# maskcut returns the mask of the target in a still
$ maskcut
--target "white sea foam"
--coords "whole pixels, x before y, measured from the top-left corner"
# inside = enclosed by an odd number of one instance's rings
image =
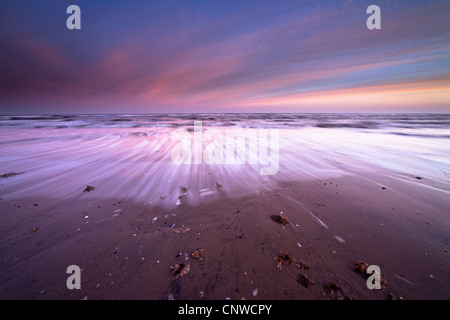
[[[332,121],[330,117],[297,116],[298,121],[293,121],[295,115],[267,115],[263,117],[259,115],[204,115],[193,117],[170,115],[141,118],[137,116],[71,116],[72,118],[43,119],[14,117],[0,117],[0,174],[14,172],[25,173],[1,179],[1,196],[13,198],[29,196],[69,197],[75,195],[82,197],[127,197],[164,206],[213,200],[224,194],[233,198],[274,188],[282,181],[289,181],[330,178],[364,172],[402,176],[419,176],[434,182],[433,187],[448,193],[450,172],[450,150],[448,117],[443,118],[443,123],[438,125],[439,120],[426,118],[430,124],[412,124],[403,130],[399,124],[404,124],[398,119],[390,122],[380,115],[374,120],[369,116],[360,115]],[[175,164],[170,156],[177,143],[170,138],[175,129],[183,128],[192,133],[193,120],[203,121],[203,131],[213,128],[220,131],[235,127],[247,128],[248,132],[262,128],[277,128],[279,132],[279,171],[274,175],[261,176],[260,170],[266,166],[261,161],[255,164],[249,161],[248,149],[240,151],[247,152],[244,164],[205,164]],[[186,197],[179,201],[181,186],[189,188]],[[60,129],[56,124],[65,123],[87,124],[82,128],[72,124]],[[79,192],[87,185],[96,186],[93,192]],[[203,157],[212,151],[204,146]],[[385,123],[396,123],[395,128]],[[117,121],[123,118],[128,121]],[[18,122],[17,126],[9,125]]]

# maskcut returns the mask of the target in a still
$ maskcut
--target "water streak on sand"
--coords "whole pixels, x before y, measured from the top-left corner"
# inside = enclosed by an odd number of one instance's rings
[[[280,195],[282,197],[289,201],[293,202],[299,205],[305,210],[323,227],[328,230],[328,226],[312,212],[307,208],[300,202],[299,201],[292,198],[292,197]]]
[[[0,188],[1,196],[13,198],[36,195],[62,198],[75,195],[81,197],[127,197],[168,207],[186,203],[194,204],[206,201],[212,201],[224,195],[231,197],[240,197],[246,194],[257,194],[262,191],[273,190],[286,181],[326,179],[367,172],[407,179],[418,174],[426,180],[415,180],[411,183],[422,183],[426,181],[429,187],[449,193],[450,115],[422,114],[393,115],[389,114],[153,114],[148,115],[64,115],[0,116],[0,173],[19,172],[25,173],[3,179]],[[194,121],[202,121],[202,134],[213,128],[219,132],[232,128],[243,128],[250,136],[254,130],[275,128],[279,130],[279,170],[273,176],[260,176],[263,160],[256,164],[249,161],[249,144],[244,145],[244,149],[235,151],[246,155],[243,164],[205,164],[174,164],[170,156],[177,143],[171,139],[174,130],[183,130],[190,134],[194,131]],[[203,146],[203,157],[212,157],[216,144]],[[95,191],[83,193],[79,192],[89,184],[96,187]],[[189,189],[184,198],[179,200],[181,185]],[[327,225],[318,219],[319,223],[326,229]]]

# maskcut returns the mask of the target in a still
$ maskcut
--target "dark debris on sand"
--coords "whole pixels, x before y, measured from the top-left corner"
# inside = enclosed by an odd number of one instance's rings
[[[1,178],[7,178],[17,175],[25,173],[23,172],[11,172],[7,173],[0,175]]]
[[[290,222],[289,220],[282,215],[280,214],[273,214],[272,216],[271,214],[271,219],[274,221],[283,225],[289,224]]]
[[[388,297],[385,299],[390,300],[397,300],[397,298],[394,293],[389,293]]]
[[[84,188],[83,192],[90,192],[95,190],[95,187],[90,185],[87,185],[85,189]]]

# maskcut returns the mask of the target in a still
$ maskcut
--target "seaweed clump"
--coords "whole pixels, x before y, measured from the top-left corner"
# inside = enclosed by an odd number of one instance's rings
[[[360,274],[365,278],[367,279],[368,277],[367,272],[368,264],[365,262],[361,260],[360,260],[355,264],[354,269],[355,272]]]
[[[295,263],[295,259],[292,255],[287,252],[283,252],[281,250],[278,257],[274,257],[274,260],[277,261],[276,269],[281,270],[285,264],[291,264]]]
[[[368,273],[367,271],[369,266],[368,263],[365,262],[361,260],[360,260],[355,264],[354,269],[355,272],[360,274],[363,278],[367,280],[373,273]],[[382,278],[380,279],[381,289],[385,289],[385,286],[387,282],[384,278]]]
[[[190,271],[190,264],[176,264],[176,265],[171,267],[172,275],[177,277],[177,278],[181,277],[186,274]]]
[[[334,299],[339,300],[344,300],[345,296],[344,298],[343,290],[337,283],[333,282],[329,282],[323,286],[322,296],[331,295]]]
[[[299,268],[305,270],[309,270],[312,268],[309,265],[301,260],[295,265]]]
[[[192,257],[196,259],[198,260],[196,261],[202,262],[203,260],[204,249],[199,249],[195,250],[192,254]]]
[[[309,288],[310,286],[314,285],[314,281],[311,279],[306,275],[303,274],[298,276],[297,282],[304,286],[305,288]]]

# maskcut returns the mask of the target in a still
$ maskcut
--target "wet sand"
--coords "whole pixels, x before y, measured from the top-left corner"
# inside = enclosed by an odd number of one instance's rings
[[[450,218],[448,214],[450,203],[448,191],[435,187],[433,180],[412,175],[354,174],[328,179],[318,179],[278,182],[270,188],[231,198],[218,186],[214,197],[205,196],[201,203],[190,201],[192,189],[188,184],[181,205],[169,208],[159,204],[171,200],[163,197],[158,204],[139,201],[129,195],[107,198],[98,196],[109,189],[107,185],[97,185],[93,192],[79,192],[66,198],[33,196],[0,199],[0,299],[169,299],[256,299],[311,300],[352,298],[363,299],[386,299],[391,292],[399,299],[450,299],[450,267],[449,242]],[[379,266],[386,283],[383,289],[374,291],[367,288],[365,279],[353,270],[359,260]],[[69,290],[66,286],[68,265],[78,265],[81,269],[81,290]],[[287,264],[279,271],[275,259],[281,251],[291,253],[297,264]],[[172,276],[171,267],[177,264],[189,265],[189,272],[181,277]],[[324,286],[332,281],[343,290],[338,293],[325,293]],[[274,222],[270,215],[281,213],[291,222],[285,225]],[[202,262],[191,256],[196,249],[204,249]],[[307,287],[298,280],[303,275],[315,282]],[[300,267],[299,262],[309,265],[309,269]]]

